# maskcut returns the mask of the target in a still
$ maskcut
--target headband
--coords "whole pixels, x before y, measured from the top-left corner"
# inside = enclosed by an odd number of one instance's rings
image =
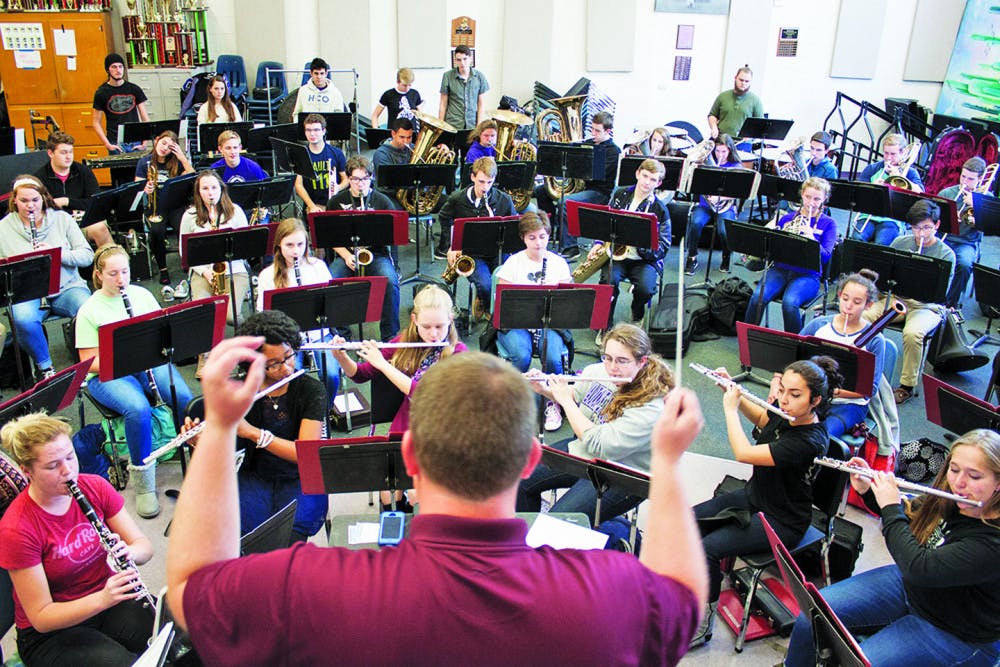
[[[25,177],[17,180],[13,183],[12,187],[12,191],[24,185],[30,185],[36,188],[43,185],[40,181],[34,178],[30,177]]]

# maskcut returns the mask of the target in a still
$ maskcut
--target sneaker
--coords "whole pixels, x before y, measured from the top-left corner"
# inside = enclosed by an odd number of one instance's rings
[[[559,254],[568,261],[571,261],[576,259],[580,256],[581,252],[579,246],[571,246],[571,247],[561,250]]]
[[[695,271],[696,271],[699,264],[697,257],[693,256],[689,256],[686,261],[684,271],[686,275],[694,275]]]
[[[164,302],[170,302],[174,301],[175,295],[173,288],[168,285],[164,285],[161,289],[161,297]]]
[[[730,273],[731,253],[724,253],[722,257],[722,261],[720,267],[720,271],[724,273]]]
[[[53,367],[50,366],[44,369],[38,369],[37,374],[41,380],[52,378],[56,373]]]
[[[608,331],[604,329],[600,329],[602,330],[598,330],[595,336],[595,344],[599,349],[603,347],[604,338],[607,332]]]
[[[174,289],[174,297],[180,299],[184,299],[188,297],[190,292],[189,287],[189,282],[185,279],[180,282]]]
[[[557,431],[562,425],[563,419],[559,405],[551,401],[547,401],[546,407],[544,413],[544,429],[547,431]]]
[[[433,252],[433,258],[436,260],[448,260],[448,250],[444,248],[444,250],[437,248]]]

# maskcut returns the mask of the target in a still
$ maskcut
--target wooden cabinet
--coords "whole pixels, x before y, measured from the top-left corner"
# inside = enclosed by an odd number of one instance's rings
[[[26,140],[31,146],[34,135],[39,141],[45,138],[44,130],[33,135],[30,122],[30,111],[41,117],[51,116],[61,129],[75,137],[75,160],[80,161],[89,155],[107,154],[92,127],[92,104],[94,92],[108,77],[103,63],[106,55],[114,51],[110,12],[24,12],[20,13],[0,13],[0,24],[41,24],[45,40],[45,48],[39,52],[41,65],[34,69],[17,67],[13,51],[0,50],[0,76],[6,96],[11,125],[25,129]],[[59,31],[74,31],[77,56],[56,55],[55,42]],[[98,172],[101,183],[111,183],[102,173]]]

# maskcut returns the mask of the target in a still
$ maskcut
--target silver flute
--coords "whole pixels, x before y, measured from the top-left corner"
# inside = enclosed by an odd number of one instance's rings
[[[197,436],[205,428],[206,422],[203,421],[173,439],[159,448],[143,459],[143,463],[147,464],[172,451],[186,442]],[[289,376],[271,385],[255,394],[253,398],[253,402],[257,401],[281,387],[287,384],[300,375],[306,372],[305,369],[300,369]]]
[[[779,408],[760,398],[734,381],[725,377],[701,364],[692,362],[688,366],[693,370],[712,379],[718,385],[727,388],[730,386],[736,386],[740,391],[744,399],[791,422],[794,418]]]
[[[452,344],[447,341],[431,343],[415,342],[375,343],[378,349],[432,348],[443,348]],[[353,342],[335,343],[312,343],[301,346],[300,350],[360,350],[362,347],[362,342],[358,341]]]
[[[97,534],[101,544],[107,553],[109,565],[117,572],[132,570],[136,573],[136,580],[134,591],[148,603],[152,611],[156,609],[156,601],[142,582],[135,564],[127,554],[117,555],[113,554],[113,548],[116,543],[109,528],[98,516],[92,505],[75,481],[67,481],[66,486]]]
[[[531,376],[524,374],[525,379],[531,382],[543,382],[562,379],[569,383],[578,383],[587,382],[617,384],[627,384],[634,379],[630,377],[602,377],[578,375],[558,374],[544,374]]]
[[[967,499],[959,495],[928,486],[913,483],[903,479],[896,478],[896,484],[899,489],[915,493],[934,495],[957,502],[977,507],[982,507],[984,502]],[[818,457],[813,460],[819,465],[858,475],[867,479],[873,479],[876,472],[868,468],[862,468],[849,465],[849,463],[828,457]]]

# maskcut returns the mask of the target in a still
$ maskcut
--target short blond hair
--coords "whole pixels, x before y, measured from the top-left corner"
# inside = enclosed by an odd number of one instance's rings
[[[398,69],[397,76],[397,82],[408,85],[412,84],[415,76],[411,68],[405,67]]]

